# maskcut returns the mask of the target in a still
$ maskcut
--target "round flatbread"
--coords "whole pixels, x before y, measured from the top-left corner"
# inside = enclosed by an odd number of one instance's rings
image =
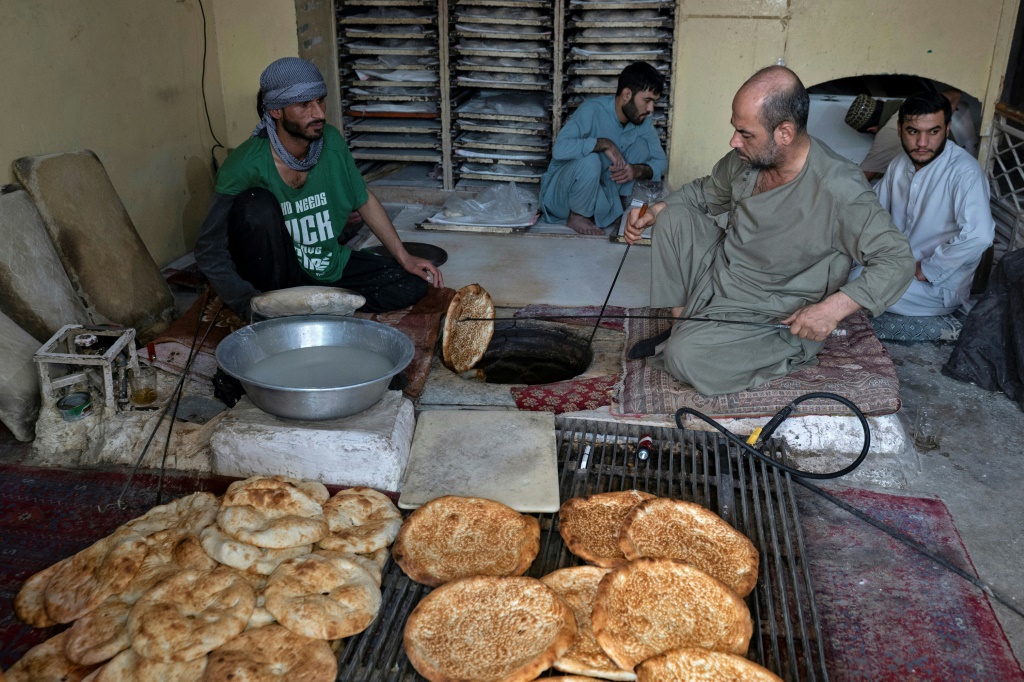
[[[164,580],[187,568],[202,570],[211,570],[217,566],[216,562],[210,558],[202,547],[199,538],[190,531],[179,528],[170,528],[145,537],[149,550],[139,570],[125,589],[115,596],[130,605],[135,603],[144,593]]]
[[[576,624],[571,608],[552,590],[536,579],[524,577],[496,577],[478,576],[450,582],[432,592],[420,601],[408,618],[404,633],[404,648],[413,667],[431,682],[459,680],[518,682],[534,679],[567,650],[576,636]]]
[[[270,625],[260,628],[247,630],[210,654],[208,666],[202,678],[203,682],[230,682],[240,680],[264,680],[279,679],[291,682],[333,682],[337,676],[337,663],[333,652],[327,642],[298,635],[279,625]]]
[[[340,491],[323,504],[323,512],[331,532],[318,542],[321,549],[355,553],[371,553],[392,543],[402,524],[401,512],[386,495],[367,487],[356,487]]]
[[[371,576],[378,587],[380,587],[382,578],[382,572],[380,567],[374,559],[368,556],[343,552],[339,552],[328,550],[316,550],[314,554],[327,557],[338,557],[346,559],[355,563],[365,570]]]
[[[119,531],[98,541],[59,565],[48,583],[44,593],[45,608],[49,617],[59,623],[68,623],[90,612],[111,595],[119,593],[125,589],[139,570],[149,550],[149,546],[143,536],[126,531]]]
[[[495,310],[491,297],[479,284],[470,284],[459,290],[449,304],[443,330],[442,352],[444,364],[454,372],[461,373],[471,369],[481,360],[493,337]],[[482,321],[461,321],[465,318],[489,318]]]
[[[281,475],[275,475],[270,478],[276,481],[286,482],[294,485],[304,492],[321,505],[329,499],[330,494],[325,485],[318,481],[303,479],[297,479]]]
[[[309,556],[283,561],[268,579],[264,591],[266,608],[281,624],[297,634],[316,639],[333,640],[359,633],[368,626],[376,615],[381,603],[381,593],[373,578],[358,564],[339,555],[331,556],[313,554]]]
[[[225,533],[215,524],[203,530],[201,536],[202,547],[210,557],[220,563],[244,571],[254,572],[263,575],[270,575],[283,560],[309,554],[314,546],[310,544],[284,549],[274,549],[258,547],[235,539]]]
[[[541,581],[561,596],[572,609],[576,618],[578,633],[573,645],[552,666],[559,671],[611,680],[631,681],[637,679],[634,673],[620,669],[600,647],[594,635],[591,620],[591,615],[601,579],[612,569],[589,566],[577,566],[557,570],[542,577]]]
[[[540,527],[536,518],[522,514],[498,502],[481,498],[445,496],[434,499],[413,512],[401,527],[392,548],[392,556],[408,577],[417,582],[431,586],[437,586],[456,579],[473,576],[519,576],[527,571],[540,549]]]
[[[120,653],[100,668],[89,678],[82,682],[195,682],[201,679],[208,662],[206,655],[186,662],[165,662],[146,658],[138,655],[133,649],[129,648]]]
[[[614,568],[625,564],[627,560],[619,547],[619,536],[622,523],[635,506],[656,496],[637,490],[626,490],[571,498],[561,505],[559,512],[559,531],[568,549],[588,563],[605,568]]]
[[[723,582],[744,598],[753,590],[758,577],[759,555],[753,543],[714,513],[699,504],[665,498],[658,498],[646,501],[634,508],[624,520],[620,537],[620,547],[626,558],[631,560],[641,557],[677,559],[694,566]]]
[[[728,680],[736,682],[782,682],[781,678],[765,668],[745,658],[731,654],[695,647],[686,647],[672,650],[664,654],[650,658],[637,667],[637,682],[718,682],[722,680]]]
[[[141,516],[125,524],[122,528],[137,534],[146,536],[165,529],[176,528],[198,535],[202,529],[214,522],[219,505],[216,495],[206,492],[199,492],[179,498],[167,504],[154,507]]]
[[[183,662],[201,657],[220,646],[243,631],[255,606],[255,594],[251,585],[232,568],[219,567],[211,571],[185,570],[159,584],[141,597],[129,613],[128,626],[133,648],[139,655],[157,660]]]
[[[238,540],[255,546],[274,549],[283,549],[312,544],[323,538],[329,532],[321,505],[316,498],[292,482],[281,477],[255,477],[232,483],[223,497],[217,519],[217,524],[224,532]]]
[[[96,666],[85,666],[72,662],[65,656],[64,651],[68,633],[65,631],[33,647],[17,662],[6,671],[5,675],[8,682],[79,682],[93,672]]]
[[[597,641],[606,654],[623,670],[632,670],[640,662],[675,648],[697,646],[741,655],[745,654],[754,628],[747,606],[735,592],[719,581],[696,568],[675,560],[640,558],[612,571],[601,580],[592,615],[592,623]]]
[[[64,563],[68,562],[71,558],[67,558],[33,575],[27,579],[18,593],[14,601],[15,612],[20,619],[33,627],[40,628],[49,627],[57,623],[46,614],[44,596],[46,587],[52,577]]]
[[[64,652],[70,661],[83,665],[93,665],[102,663],[112,658],[122,651],[130,647],[130,637],[127,630],[127,620],[131,605],[124,602],[115,595],[107,599],[98,607],[78,620],[68,629]]]

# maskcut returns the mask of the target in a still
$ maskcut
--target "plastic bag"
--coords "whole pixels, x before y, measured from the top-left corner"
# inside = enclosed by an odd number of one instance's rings
[[[1007,253],[997,265],[985,292],[969,314],[956,346],[942,369],[943,374],[964,382],[974,383],[984,389],[992,391],[1000,390],[1024,408],[1024,249]]]
[[[533,225],[537,216],[538,199],[536,195],[519,187],[513,182],[493,186],[468,199],[456,196],[449,198],[442,211],[431,218],[431,222],[512,227]]]

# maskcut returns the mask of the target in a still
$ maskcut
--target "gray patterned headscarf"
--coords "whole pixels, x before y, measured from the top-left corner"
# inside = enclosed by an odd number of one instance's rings
[[[304,172],[312,169],[318,161],[323,145],[323,138],[312,142],[304,159],[297,159],[286,150],[278,137],[276,123],[269,112],[274,109],[281,109],[289,105],[318,99],[327,95],[326,85],[318,68],[310,62],[297,57],[287,57],[276,60],[265,69],[260,78],[260,88],[263,92],[264,113],[260,123],[253,132],[252,136],[267,136],[276,154],[291,169]]]

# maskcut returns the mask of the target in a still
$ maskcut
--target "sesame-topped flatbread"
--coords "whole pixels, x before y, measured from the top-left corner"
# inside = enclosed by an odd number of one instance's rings
[[[482,575],[497,576],[516,576],[526,573],[540,549],[540,527],[536,518],[522,514],[500,503],[487,499],[471,497],[443,496],[429,502],[413,512],[403,524],[392,547],[392,555],[395,561],[412,580],[426,585],[437,586],[459,578]]]
[[[495,577],[477,576],[450,582],[432,592],[420,601],[408,618],[404,632],[405,651],[414,668],[431,682],[470,680],[481,682],[522,682],[533,680],[568,649],[576,635],[576,624],[572,609],[552,590],[536,579],[525,577]]]
[[[754,588],[758,575],[759,555],[752,542],[713,512],[698,504],[665,498],[658,498],[643,502],[631,511],[624,521],[620,535],[620,547],[626,558],[631,560],[641,557],[677,559],[694,566],[720,580],[738,593],[740,597],[746,597]]]
[[[627,560],[620,549],[619,536],[623,521],[635,506],[646,500],[655,498],[650,494],[636,490],[626,490],[572,498],[563,503],[559,511],[559,531],[568,549],[573,553],[591,564],[606,568],[614,568],[625,564]]]
[[[726,679],[735,682],[782,682],[781,678],[763,667],[743,657],[696,647],[686,647],[672,650],[664,654],[650,658],[637,667],[638,682],[719,682]]]
[[[442,350],[444,363],[448,368],[457,373],[465,372],[475,366],[482,358],[493,337],[495,309],[490,296],[479,284],[472,284],[464,287],[458,291],[449,304],[443,330]],[[466,318],[490,318],[483,321],[462,321]]]
[[[578,635],[571,647],[552,666],[559,671],[610,680],[632,681],[637,678],[633,672],[622,670],[601,649],[594,635],[591,620],[593,606],[601,579],[612,569],[583,565],[556,570],[542,577],[541,581],[560,595],[573,610],[578,625]]]
[[[632,670],[641,662],[675,648],[697,646],[739,655],[745,654],[753,631],[753,624],[747,606],[735,592],[719,581],[694,567],[676,560],[640,558],[612,571],[602,579],[594,604],[592,623],[596,639],[607,655],[624,670]]]

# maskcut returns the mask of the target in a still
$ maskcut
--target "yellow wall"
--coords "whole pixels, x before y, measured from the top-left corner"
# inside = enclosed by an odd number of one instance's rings
[[[731,101],[736,90],[754,71],[782,59],[809,86],[834,79],[865,74],[908,73],[951,84],[980,99],[984,107],[983,133],[991,118],[992,106],[998,97],[1019,2],[1015,0],[976,0],[967,4],[958,0],[707,0],[680,0],[677,16],[677,45],[673,74],[673,131],[671,143],[669,183],[676,187],[706,173],[729,149]]]
[[[0,184],[14,181],[11,165],[19,157],[88,148],[97,153],[150,253],[161,266],[191,249],[207,208],[213,180],[210,156],[211,141],[200,91],[203,44],[203,25],[197,0],[0,0],[0,92],[4,105],[0,152]],[[294,3],[281,0],[204,0],[209,38],[206,90],[214,131],[230,147],[245,139],[255,122],[253,102],[260,72],[274,57],[297,54]]]

